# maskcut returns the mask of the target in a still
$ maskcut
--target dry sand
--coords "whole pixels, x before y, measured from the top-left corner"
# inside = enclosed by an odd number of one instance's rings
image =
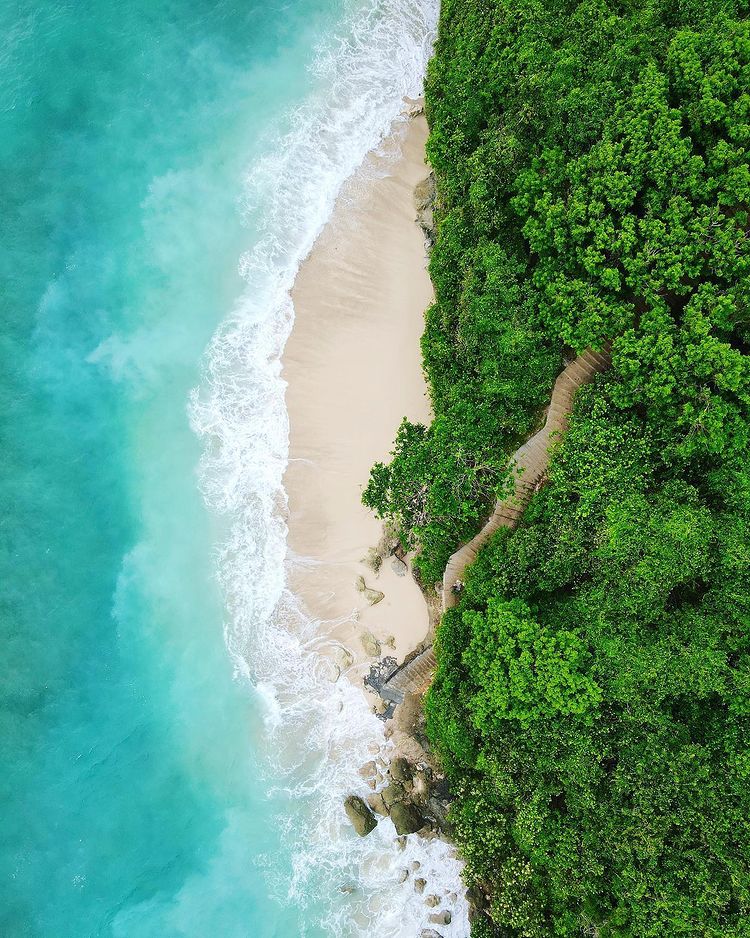
[[[296,319],[283,359],[290,424],[290,461],[284,482],[289,498],[288,526],[292,585],[310,614],[321,620],[320,631],[343,643],[353,655],[360,675],[374,659],[366,654],[360,637],[368,631],[382,643],[382,654],[401,658],[425,637],[429,621],[423,597],[410,575],[398,577],[387,556],[377,576],[362,560],[381,537],[382,525],[359,501],[373,462],[387,460],[401,418],[429,421],[429,406],[421,370],[419,340],[423,329],[423,315],[432,298],[423,236],[415,221],[414,186],[428,175],[424,160],[426,121],[420,116],[398,124],[379,154],[371,154],[340,196],[333,215],[298,274],[293,293]],[[355,584],[359,576],[386,598],[371,607]]]

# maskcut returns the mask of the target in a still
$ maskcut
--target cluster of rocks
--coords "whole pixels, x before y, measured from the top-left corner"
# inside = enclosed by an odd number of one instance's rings
[[[427,907],[435,910],[428,916],[428,920],[431,924],[442,925],[449,925],[452,921],[452,913],[447,909],[439,909],[443,901],[437,894],[429,894],[424,897],[424,902]],[[422,867],[419,861],[412,861],[409,867],[402,870],[399,881],[400,885],[406,882],[411,878],[413,882],[414,890],[418,895],[424,895],[427,885],[427,881],[423,876],[417,875]],[[429,928],[422,930],[420,938],[442,938],[434,929]],[[449,904],[457,901],[457,893],[451,893],[443,897]]]
[[[438,786],[434,784],[432,770],[426,764],[412,765],[405,757],[396,757],[387,769],[381,769],[375,761],[368,762],[360,772],[373,790],[366,800],[356,795],[348,796],[344,805],[347,815],[358,834],[365,836],[373,830],[377,823],[378,816],[391,818],[399,837],[420,831],[439,831],[444,830],[448,804]]]
[[[369,549],[367,555],[361,559],[374,573],[378,574],[386,558],[390,557],[390,564],[393,571],[397,576],[404,577],[408,572],[408,567],[405,561],[405,553],[398,538],[394,535],[393,531],[386,527],[377,545]]]
[[[345,811],[355,830],[361,836],[367,836],[377,825],[379,817],[391,816],[402,847],[406,846],[407,835],[417,832],[428,834],[433,831],[443,832],[448,805],[442,781],[434,779],[431,768],[423,763],[413,764],[403,756],[392,759],[388,767],[380,760],[372,760],[362,767],[360,773],[374,791],[365,799],[352,794],[344,802]],[[443,897],[427,892],[428,881],[420,875],[421,863],[415,860],[401,871],[399,881],[400,885],[411,880],[415,892],[424,898],[425,905],[432,911],[427,918],[431,925],[449,925],[453,917],[447,908],[440,908],[444,900],[448,903],[455,902],[457,897],[453,894]],[[441,938],[440,933],[432,928],[422,930],[420,938]]]

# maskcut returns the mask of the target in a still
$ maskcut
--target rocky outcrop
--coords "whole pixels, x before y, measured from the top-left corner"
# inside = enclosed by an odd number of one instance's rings
[[[425,826],[425,821],[424,817],[419,809],[414,803],[406,801],[397,801],[391,808],[390,816],[396,829],[397,834],[402,835],[414,833],[418,831]]]
[[[444,831],[448,825],[446,820],[448,803],[445,799],[444,784],[442,778],[434,783],[431,768],[425,764],[415,765],[401,755],[393,759],[387,770],[381,770],[374,761],[365,764],[359,772],[368,783],[379,787],[368,796],[366,803],[356,796],[350,796],[345,804],[347,812],[356,828],[360,821],[363,806],[370,816],[372,824],[376,823],[375,815],[390,816],[399,836],[411,834],[421,830]]]
[[[435,174],[431,173],[417,185],[414,191],[414,201],[417,213],[416,220],[425,237],[428,250],[433,246],[435,239],[435,230],[434,213],[436,194]]]
[[[377,821],[372,812],[365,802],[358,796],[352,795],[347,797],[344,803],[344,809],[357,834],[363,837],[368,835],[377,826]]]

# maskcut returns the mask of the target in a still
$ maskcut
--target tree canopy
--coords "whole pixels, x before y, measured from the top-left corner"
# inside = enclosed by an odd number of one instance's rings
[[[537,426],[565,357],[610,340],[613,368],[577,394],[568,434],[557,443],[547,478],[514,531],[500,530],[470,569],[460,604],[444,616],[437,637],[438,671],[426,703],[429,734],[453,785],[455,835],[467,861],[467,879],[483,897],[473,928],[480,938],[579,936],[743,938],[750,935],[750,250],[750,27],[746,2],[723,0],[443,0],[437,45],[427,79],[428,152],[437,180],[437,236],[430,263],[436,299],[427,316],[422,348],[435,416],[431,426],[402,425],[390,464],[375,466],[364,501],[395,522],[427,586],[440,578],[449,553],[474,534],[494,499],[505,490],[509,455]]]

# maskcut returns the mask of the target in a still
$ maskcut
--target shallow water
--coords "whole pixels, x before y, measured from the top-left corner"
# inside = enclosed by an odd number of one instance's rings
[[[287,429],[278,357],[294,315],[286,294],[297,266],[328,216],[339,187],[397,116],[403,94],[417,94],[436,14],[432,0],[307,0],[255,3],[95,2],[0,8],[0,153],[4,198],[0,263],[4,319],[0,373],[2,551],[0,770],[0,933],[4,936],[304,936],[358,934],[376,917],[384,935],[413,935],[425,916],[412,895],[393,887],[394,869],[413,855],[450,884],[457,869],[444,846],[414,843],[398,858],[386,823],[366,842],[357,842],[341,817],[340,794],[360,783],[355,770],[383,735],[356,690],[344,682],[331,687],[319,631],[285,590],[284,470]]]

